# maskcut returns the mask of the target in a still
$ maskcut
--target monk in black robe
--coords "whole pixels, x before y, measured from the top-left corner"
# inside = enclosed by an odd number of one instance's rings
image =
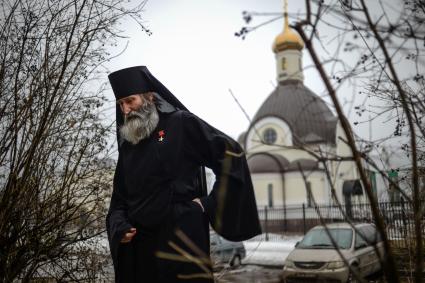
[[[261,233],[253,189],[245,155],[239,144],[225,134],[214,128],[187,110],[170,91],[166,88],[143,66],[138,66],[120,70],[108,76],[117,100],[117,131],[119,155],[114,178],[112,198],[106,221],[109,242],[114,265],[116,282],[213,282],[212,269],[209,253],[209,228],[210,224],[218,234],[231,241],[243,241]],[[206,195],[203,166],[211,168],[216,176],[216,180],[210,193]]]

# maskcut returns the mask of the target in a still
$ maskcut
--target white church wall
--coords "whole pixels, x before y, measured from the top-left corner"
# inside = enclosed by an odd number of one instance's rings
[[[302,176],[301,172],[290,172],[285,174],[286,202],[287,206],[299,206],[303,204],[308,204],[306,185]],[[328,204],[328,197],[326,185],[323,172],[306,172],[304,173],[307,177],[307,181],[310,185],[314,200],[319,204]]]
[[[258,207],[270,206],[271,203],[273,207],[283,207],[284,199],[281,174],[273,173],[257,173],[252,175],[253,182],[256,201]],[[308,201],[304,179],[302,177],[301,173],[297,172],[289,172],[284,174],[284,186],[286,202],[287,207],[295,206],[299,207],[304,203],[307,207]],[[307,180],[310,184],[314,199],[319,204],[328,204],[328,190],[327,190],[323,172],[304,172],[308,175]],[[270,203],[270,194],[269,190],[270,185],[272,189],[272,200]]]
[[[342,188],[344,181],[349,180],[360,179],[357,168],[354,161],[331,161],[331,167],[332,169],[331,174],[333,182],[338,198],[340,202],[344,203],[344,198],[342,192]],[[344,131],[341,126],[340,121],[338,121],[336,129],[336,153],[337,157],[351,157],[352,153],[350,148],[345,142],[347,139]],[[363,196],[357,196],[352,198],[352,202],[362,202],[366,201],[364,193]]]
[[[347,138],[345,133],[341,125],[340,121],[338,121],[336,128],[336,143],[337,147],[336,154],[339,156],[347,157],[352,156],[352,153],[350,148],[346,142],[344,141],[347,141]]]
[[[282,175],[280,174],[266,173],[262,174],[258,173],[256,174],[252,174],[252,177],[256,202],[258,207],[270,206],[270,205],[272,202],[272,206],[283,206],[283,202]],[[272,189],[272,199],[271,203],[269,198],[270,196],[269,189],[270,185]]]
[[[313,152],[317,155],[321,157],[335,157],[336,151],[336,145],[329,144],[325,144],[321,143],[323,144],[310,144],[305,146],[305,149]]]
[[[289,49],[282,52],[276,53],[276,63],[277,61],[276,67],[277,79],[278,81],[287,80],[298,80],[303,81],[304,78],[302,70],[302,52],[298,50],[294,49]]]

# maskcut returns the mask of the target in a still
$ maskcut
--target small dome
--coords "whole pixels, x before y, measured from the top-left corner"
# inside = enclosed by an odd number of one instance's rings
[[[302,50],[304,47],[304,43],[300,36],[293,30],[289,27],[287,15],[285,13],[285,23],[283,32],[278,35],[275,39],[272,48],[275,53],[288,49],[293,49]]]

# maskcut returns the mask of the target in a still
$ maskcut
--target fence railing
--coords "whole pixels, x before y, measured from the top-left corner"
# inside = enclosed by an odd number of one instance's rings
[[[366,203],[343,205],[341,207],[336,205],[319,205],[315,207],[309,207],[304,204],[297,206],[275,207],[258,207],[259,216],[263,231],[265,234],[265,240],[269,240],[275,237],[280,237],[281,234],[294,233],[306,233],[310,228],[323,223],[327,223],[340,222],[350,220],[356,222],[374,222],[370,204]],[[384,221],[387,234],[392,243],[397,246],[409,244],[414,236],[413,209],[410,203],[402,202],[382,202],[378,204],[380,215]],[[425,227],[422,231],[425,236]],[[424,216],[422,221],[425,222]]]

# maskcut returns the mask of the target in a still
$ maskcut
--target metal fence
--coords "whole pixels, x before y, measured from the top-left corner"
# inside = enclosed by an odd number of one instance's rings
[[[293,233],[298,234],[305,234],[310,228],[323,223],[329,223],[340,222],[350,220],[356,222],[374,222],[370,204],[355,204],[338,206],[336,205],[319,205],[315,207],[309,207],[304,204],[297,206],[275,207],[259,207],[258,209],[260,220],[265,238],[265,240],[272,240],[279,237],[283,234]],[[410,203],[402,202],[382,202],[378,204],[380,215],[384,221],[387,234],[392,243],[397,246],[404,245],[408,245],[413,242],[414,234],[413,209]],[[425,236],[425,227],[422,232]],[[425,222],[424,216],[421,221]]]

